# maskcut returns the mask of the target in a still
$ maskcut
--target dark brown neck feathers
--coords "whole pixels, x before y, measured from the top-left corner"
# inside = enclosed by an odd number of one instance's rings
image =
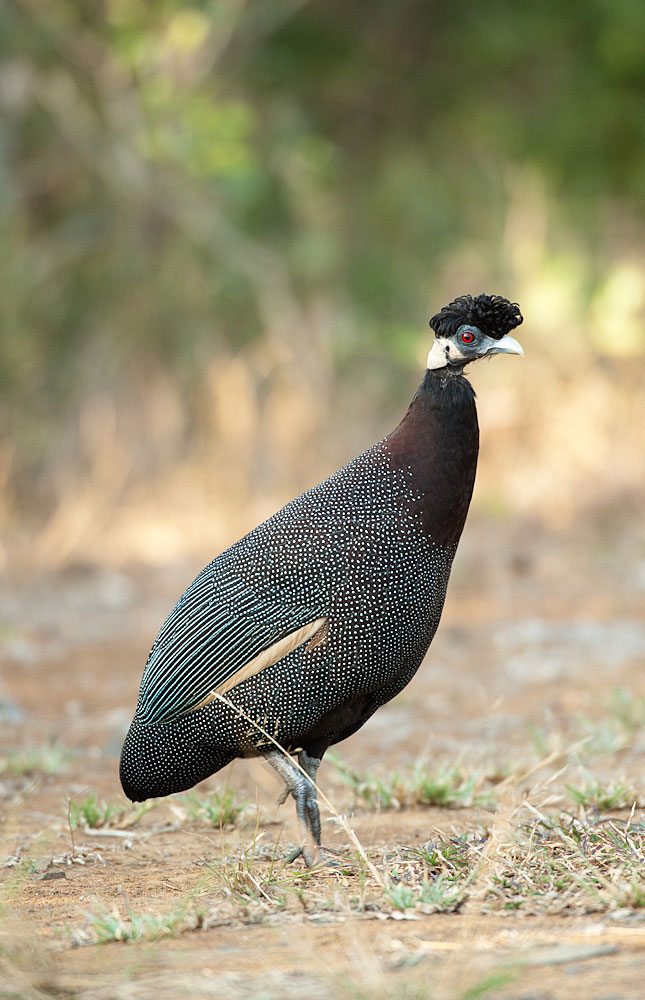
[[[449,374],[444,368],[436,371],[428,370],[403,420],[387,439],[393,466],[412,469],[411,488],[424,494],[418,503],[424,530],[436,543],[444,545],[456,544],[462,532],[472,495],[478,458],[479,434],[474,391],[465,376]]]

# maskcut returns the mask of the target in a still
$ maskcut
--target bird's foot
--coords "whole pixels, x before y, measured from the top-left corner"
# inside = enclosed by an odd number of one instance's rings
[[[285,864],[291,864],[300,857],[304,860],[306,867],[310,869],[317,867],[321,864],[320,849],[316,846],[303,844],[291,851],[285,859]]]
[[[285,864],[291,864],[300,857],[302,857],[307,868],[331,868],[335,869],[346,867],[344,862],[323,856],[328,853],[336,855],[341,853],[328,848],[320,847],[311,848],[305,845],[301,845],[290,852],[285,859]]]

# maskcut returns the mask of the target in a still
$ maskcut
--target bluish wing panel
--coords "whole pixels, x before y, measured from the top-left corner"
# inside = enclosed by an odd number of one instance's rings
[[[198,705],[211,691],[229,679],[249,661],[279,640],[320,616],[322,610],[286,603],[280,606],[273,595],[258,594],[244,583],[229,560],[220,557],[203,570],[181,598],[165,622],[152,648],[142,680],[137,711],[137,719],[144,724],[168,721],[181,715]]]

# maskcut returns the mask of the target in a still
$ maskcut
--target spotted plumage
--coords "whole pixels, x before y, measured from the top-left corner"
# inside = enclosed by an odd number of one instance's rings
[[[313,779],[326,748],[352,734],[383,704],[400,691],[416,672],[438,627],[453,559],[470,502],[477,463],[478,429],[473,390],[462,374],[464,364],[454,352],[444,366],[429,370],[399,427],[325,481],[298,497],[211,562],[197,577],[168,616],[151,651],[143,677],[136,713],[122,751],[121,778],[126,793],[135,801],[188,788],[237,757],[262,754],[281,773],[296,801],[299,815],[315,844],[320,842],[318,811],[310,784],[294,767],[286,753],[298,753],[303,770]],[[504,331],[504,314],[497,296],[486,316],[497,315]],[[474,311],[466,302],[465,321],[472,329]],[[467,296],[449,306],[452,315]],[[310,863],[315,856],[307,847],[304,858]],[[490,321],[481,343],[491,338]]]

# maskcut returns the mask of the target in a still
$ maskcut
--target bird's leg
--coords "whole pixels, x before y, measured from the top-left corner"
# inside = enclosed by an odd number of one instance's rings
[[[321,758],[310,756],[305,750],[301,750],[298,755],[298,759],[300,766],[306,773],[310,779],[306,804],[308,823],[311,834],[317,846],[321,846],[321,826],[319,809],[317,801],[317,772],[321,762]]]
[[[285,788],[277,804],[282,804],[290,794],[295,798],[297,815],[305,837],[304,844],[289,856],[288,862],[302,855],[308,868],[319,862],[320,828],[320,821],[315,783],[316,774],[320,761],[301,751],[299,755],[299,764],[311,779],[312,783],[300,771],[286,754],[275,750],[267,752],[264,756],[267,761],[285,781]]]
[[[301,767],[306,773],[313,783],[309,785],[310,794],[306,796],[306,806],[309,829],[317,845],[320,845],[320,817],[317,802],[317,790],[316,786],[317,772],[322,759],[311,756],[305,751],[301,750],[298,755],[298,761]],[[291,781],[285,780],[285,787],[277,800],[276,805],[280,807],[293,792]]]

